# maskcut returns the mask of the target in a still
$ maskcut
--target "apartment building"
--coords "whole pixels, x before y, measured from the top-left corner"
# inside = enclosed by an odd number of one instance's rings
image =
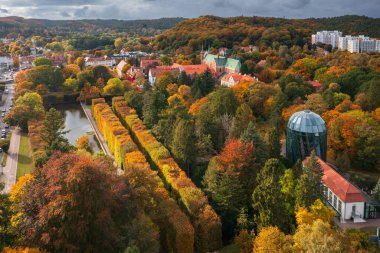
[[[312,36],[312,44],[315,44],[320,43],[332,45],[332,48],[336,48],[338,47],[338,43],[339,37],[342,37],[342,32],[338,31],[321,31],[314,34]]]

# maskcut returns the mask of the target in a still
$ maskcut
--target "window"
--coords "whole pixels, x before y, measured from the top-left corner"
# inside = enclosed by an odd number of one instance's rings
[[[332,192],[330,191],[328,191],[328,201],[331,205],[332,203]]]
[[[325,198],[327,198],[328,192],[328,191],[327,187],[323,185],[323,193]]]
[[[342,205],[342,204],[341,200],[338,200],[338,212],[341,213]]]
[[[334,208],[338,209],[337,208],[337,198],[334,194],[333,203]]]

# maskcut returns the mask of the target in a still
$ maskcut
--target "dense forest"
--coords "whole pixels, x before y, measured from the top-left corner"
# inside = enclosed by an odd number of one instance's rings
[[[270,47],[274,41],[288,46],[295,45],[302,46],[310,40],[311,34],[317,31],[326,29],[335,30],[339,30],[346,34],[357,35],[362,34],[374,37],[380,37],[380,19],[376,19],[363,16],[344,16],[331,18],[307,19],[291,19],[260,17],[237,17],[227,18],[212,16],[203,16],[198,18],[183,21],[179,23],[173,28],[166,31],[157,37],[155,45],[157,49],[169,52],[175,51],[186,54],[196,50],[200,50],[202,46],[215,48],[224,47],[231,48],[234,46],[247,46],[251,44],[257,45],[261,47]]]
[[[89,32],[97,34],[107,32],[125,33],[148,36],[151,36],[159,34],[164,30],[171,28],[177,23],[185,19],[182,18],[165,18],[150,20],[99,20],[101,19],[93,20],[54,20],[32,19],[25,19],[21,17],[0,17],[0,37],[9,36],[16,36],[20,34],[26,37],[28,36],[35,35],[48,36],[46,35],[54,36],[58,35],[62,36],[77,32]]]

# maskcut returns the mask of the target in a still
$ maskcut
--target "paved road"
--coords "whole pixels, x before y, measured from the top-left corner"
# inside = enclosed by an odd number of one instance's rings
[[[17,128],[12,131],[12,133],[10,145],[8,152],[8,156],[6,165],[4,168],[4,176],[3,174],[5,186],[3,191],[8,194],[11,188],[16,182],[17,167],[19,148],[21,136],[20,130],[21,129]]]
[[[0,153],[0,177],[0,181],[5,183],[5,187],[4,192],[8,192],[13,184],[15,183],[16,178],[17,166],[17,162],[18,152],[20,140],[19,132],[17,129],[16,131],[12,130],[17,135],[11,137],[11,141],[10,148],[8,151],[8,159],[6,160],[11,161],[8,168],[8,161],[4,169],[1,165],[1,162],[3,157],[3,153]],[[5,113],[8,112],[12,103],[12,99],[14,91],[14,83],[9,83],[4,87],[8,92],[3,94],[0,106],[0,115],[2,114],[5,109]],[[5,125],[2,121],[2,117],[0,116],[0,126],[0,130],[6,130],[8,136],[9,129],[5,129]],[[4,70],[1,68],[0,73],[2,75]]]

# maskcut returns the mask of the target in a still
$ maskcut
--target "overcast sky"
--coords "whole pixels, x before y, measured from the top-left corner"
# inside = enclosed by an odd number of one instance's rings
[[[103,19],[149,19],[165,17],[183,17],[190,18],[208,14],[220,16],[237,16],[241,15],[250,16],[268,16],[292,18],[325,17],[337,16],[349,14],[363,15],[380,18],[380,0],[0,0],[0,16],[21,16],[27,18],[64,19],[94,19],[98,18]]]

